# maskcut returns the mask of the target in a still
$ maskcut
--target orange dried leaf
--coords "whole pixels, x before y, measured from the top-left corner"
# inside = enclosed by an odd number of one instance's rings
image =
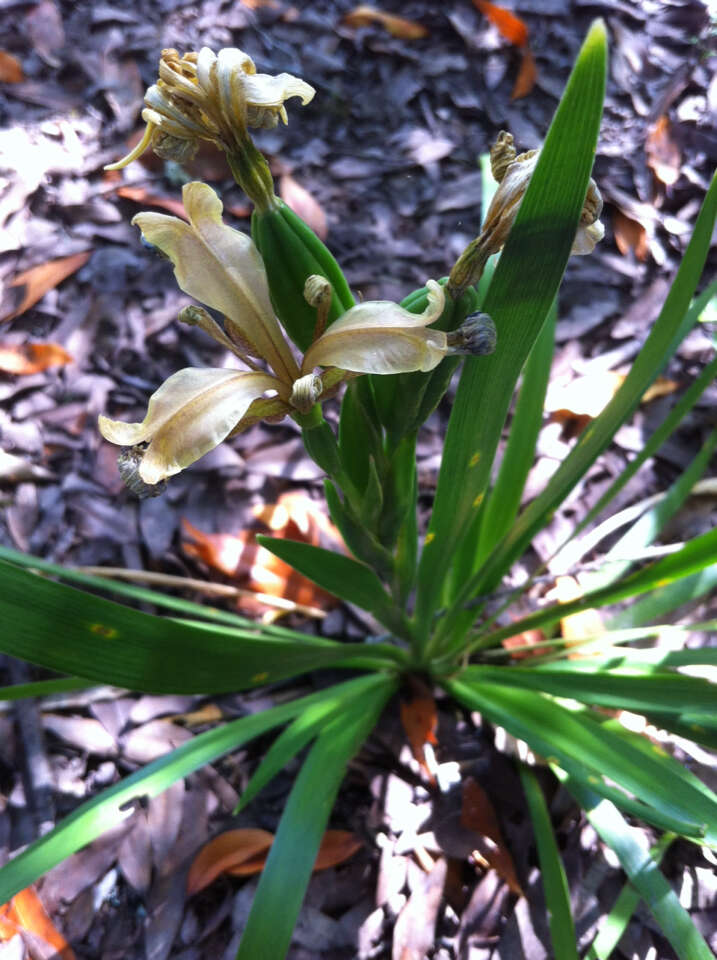
[[[613,230],[616,244],[621,254],[625,256],[632,250],[639,261],[645,261],[649,252],[647,233],[644,226],[626,215],[620,209],[615,209],[613,213]]]
[[[436,734],[437,726],[437,712],[434,698],[430,695],[419,695],[408,701],[402,701],[400,709],[401,720],[414,758],[428,774],[430,778],[434,779],[426,763],[424,748],[426,743],[437,744]]]
[[[175,198],[162,196],[152,193],[142,186],[120,186],[116,192],[118,196],[135,202],[159,207],[168,211],[172,214],[181,218],[187,221],[187,216],[182,202]]]
[[[484,789],[473,778],[468,778],[463,785],[461,816],[460,821],[462,826],[480,835],[485,840],[479,846],[479,853],[507,884],[512,893],[522,896],[523,892],[519,883],[511,855],[506,846],[500,829],[493,805]]]
[[[50,261],[31,268],[17,275],[10,285],[18,295],[9,312],[0,316],[0,320],[10,320],[20,315],[39,301],[44,295],[85,264],[91,255],[91,251],[87,251]]]
[[[360,5],[345,15],[342,21],[345,25],[352,27],[359,27],[368,25],[375,22],[380,23],[391,35],[404,39],[419,39],[427,36],[429,32],[427,28],[418,22],[389,14],[368,5]]]
[[[223,873],[236,873],[241,870],[244,875],[262,871],[266,855],[273,842],[273,834],[264,830],[252,828],[243,828],[224,832],[215,837],[200,850],[191,865],[187,879],[187,895],[191,896],[207,886]]]
[[[346,861],[358,851],[363,845],[363,841],[350,831],[330,829],[325,832],[313,867],[314,871],[330,868]]]
[[[289,174],[283,174],[280,179],[280,196],[284,201],[304,222],[308,224],[321,240],[326,241],[328,234],[328,226],[325,212],[316,199]]]
[[[523,52],[520,68],[511,95],[512,100],[519,99],[529,94],[532,90],[537,77],[537,67],[530,48],[526,46]]]
[[[1,909],[9,908],[6,913],[0,913],[0,938],[5,936],[3,931],[12,929],[12,935],[21,930],[25,930],[54,948],[53,957],[57,960],[76,960],[74,952],[67,941],[57,929],[45,910],[40,899],[31,886],[19,893]]]
[[[552,419],[563,423],[571,417],[583,417],[592,418],[597,417],[612,399],[624,381],[625,376],[614,371],[601,371],[601,372],[577,377],[569,382],[554,381],[549,385],[545,402],[545,410],[552,414]]]
[[[253,515],[270,529],[275,536],[305,542],[318,547],[324,538],[329,541],[330,545],[345,550],[345,546],[339,532],[318,504],[303,493],[290,491],[280,495],[276,504],[268,504],[252,508]]]
[[[310,607],[328,607],[336,602],[334,598],[256,542],[256,533],[252,531],[240,531],[236,534],[206,534],[183,518],[183,529],[195,542],[183,541],[182,546],[187,554],[201,559],[211,567],[231,577],[244,581],[243,586],[252,591],[286,599]],[[238,603],[250,613],[256,612],[242,597]]]
[[[33,344],[0,345],[0,368],[3,372],[21,375],[39,373],[51,366],[60,366],[72,362],[73,358],[60,345],[53,343],[37,343]]]
[[[672,138],[670,124],[667,116],[663,114],[655,122],[648,134],[645,147],[648,165],[652,168],[657,178],[667,186],[673,185],[679,179],[681,164],[681,156],[679,148]]]
[[[0,49],[0,82],[5,83],[20,83],[25,79],[21,64],[13,55]]]
[[[502,645],[505,649],[511,651],[511,655],[513,659],[524,659],[540,655],[543,651],[542,647],[537,650],[526,649],[544,641],[546,639],[542,630],[536,629],[531,629],[502,640]]]
[[[522,47],[527,45],[529,34],[528,28],[524,21],[512,12],[485,0],[472,0],[475,6],[490,22],[494,24],[503,37],[515,46]]]

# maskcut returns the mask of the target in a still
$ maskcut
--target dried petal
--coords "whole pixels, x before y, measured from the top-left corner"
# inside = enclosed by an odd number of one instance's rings
[[[254,401],[270,390],[283,390],[283,386],[274,377],[263,373],[218,369],[185,368],[170,376],[150,398],[146,418],[140,423],[128,423],[99,416],[99,431],[110,442],[127,447],[150,442],[138,469],[140,478],[147,484],[155,484],[179,472],[221,443],[237,425]]]
[[[151,212],[138,214],[133,220],[140,228],[147,241],[156,246],[173,261],[177,282],[183,291],[225,315],[229,334],[236,330],[239,340],[251,344],[258,355],[265,359],[282,379],[292,383],[298,376],[298,369],[271,307],[266,272],[260,254],[250,237],[224,224],[221,218],[222,204],[218,196],[210,187],[200,182],[191,182],[183,187],[183,201],[191,224],[170,216]]]
[[[415,314],[390,301],[368,301],[353,307],[331,325],[326,331],[307,351],[301,369],[306,374],[317,366],[332,366],[359,373],[389,374],[433,369],[445,357],[447,350],[446,333],[425,328],[436,321],[444,311],[445,297],[442,287],[434,281],[428,281],[428,304],[423,314]]]

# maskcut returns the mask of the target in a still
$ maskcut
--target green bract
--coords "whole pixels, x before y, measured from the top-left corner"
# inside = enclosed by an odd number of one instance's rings
[[[202,183],[184,187],[189,224],[158,213],[136,218],[146,238],[171,257],[181,289],[225,315],[223,326],[199,306],[182,312],[248,363],[249,371],[183,369],[157,390],[142,423],[102,420],[101,430],[110,441],[135,448],[139,490],[169,477],[249,422],[290,413],[301,426],[307,450],[325,472],[327,505],[353,556],[263,537],[261,544],[328,591],[370,613],[387,633],[364,644],[322,640],[277,626],[260,626],[235,615],[88,576],[0,549],[0,650],[63,673],[66,678],[2,690],[7,699],[102,682],[155,693],[213,693],[251,688],[312,671],[345,669],[347,678],[311,695],[201,734],[88,802],[0,869],[0,904],[124,817],[131,798],[150,795],[267,731],[284,727],[245,791],[244,805],[299,751],[308,751],[288,801],[238,952],[239,960],[284,958],[324,829],[345,770],[404,679],[419,674],[544,757],[623,865],[631,881],[592,946],[591,957],[606,957],[642,898],[681,960],[701,960],[712,955],[658,868],[660,854],[675,835],[700,844],[717,844],[717,796],[688,769],[604,713],[619,708],[714,749],[717,745],[717,690],[693,668],[717,665],[715,647],[687,648],[688,627],[659,626],[676,607],[716,586],[717,530],[705,533],[650,564],[627,562],[652,542],[703,473],[717,444],[717,433],[646,516],[629,524],[611,559],[572,603],[543,606],[504,627],[497,618],[529,585],[499,604],[489,601],[512,565],[624,424],[715,292],[714,283],[693,304],[717,212],[717,181],[712,183],[664,306],[620,391],[585,432],[539,496],[519,510],[533,458],[553,350],[558,288],[571,251],[584,253],[601,237],[599,190],[590,179],[607,74],[605,27],[598,21],[585,41],[543,146],[519,158],[503,133],[491,158],[500,183],[483,230],[441,284],[432,280],[401,303],[356,303],[332,254],[304,223],[275,198],[267,166],[252,144],[247,129],[284,119],[284,99],[311,96],[311,88],[293,76],[261,77],[241,51],[164,56],[159,85],[147,99],[148,143],[166,152],[203,137],[219,142],[236,177],[257,205],[250,239],[222,223],[220,198]],[[531,768],[520,762],[521,780],[535,830],[555,956],[578,957],[568,891],[543,794]],[[421,542],[417,523],[416,434],[447,388],[462,353],[466,355],[447,433],[438,485],[427,533]],[[717,372],[713,358],[628,468],[570,535],[573,544],[694,406]],[[550,630],[568,614],[640,598],[612,614],[607,632],[581,641],[591,657],[570,660]],[[538,626],[548,637],[529,660],[511,660],[501,641]],[[641,849],[622,812],[666,832],[651,855]],[[174,613],[161,618],[75,588],[97,587]],[[346,379],[337,437],[319,406]],[[501,464],[494,470],[496,453],[521,374],[522,379]],[[656,637],[656,646],[637,649],[633,642]],[[670,649],[662,649],[659,634],[670,630]],[[487,259],[505,245],[497,265]]]

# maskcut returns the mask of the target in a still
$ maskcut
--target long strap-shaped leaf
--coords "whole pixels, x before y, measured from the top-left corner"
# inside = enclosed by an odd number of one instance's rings
[[[322,700],[325,692],[316,693],[248,717],[233,721],[220,728],[203,733],[121,781],[84,804],[61,822],[56,828],[33,843],[0,870],[0,903],[4,903],[60,862],[131,815],[137,801],[156,796],[176,781],[269,730],[285,723]]]
[[[189,624],[153,616],[46,579],[0,561],[1,605],[4,626],[0,637],[1,651],[63,673],[131,689],[159,693],[216,693],[244,689],[331,665],[374,666],[395,664],[397,648],[384,644],[385,650],[378,650],[378,645],[341,644],[325,640],[300,643],[209,624]]]
[[[333,804],[348,763],[373,728],[386,702],[395,689],[395,681],[383,677],[383,686],[361,700],[348,702],[345,709],[328,724],[314,744],[294,784],[263,872],[237,955],[237,960],[283,960],[290,944],[292,934]]]
[[[717,686],[702,678],[665,671],[657,674],[648,664],[640,675],[635,667],[609,669],[602,673],[551,669],[546,668],[476,666],[467,668],[461,676],[470,683],[496,683],[528,690],[547,692],[555,696],[574,699],[608,708],[629,710],[640,713],[649,710],[683,713],[687,707],[695,711],[713,712],[717,719]]]
[[[606,32],[601,20],[592,26],[583,45],[546,138],[540,157],[490,286],[483,309],[494,318],[499,336],[494,356],[465,363],[447,434],[434,508],[419,568],[416,621],[426,643],[443,588],[443,573],[449,566],[451,557],[480,504],[490,478],[491,465],[518,376],[544,322],[566,266],[588,186],[602,110],[606,67]]]
[[[497,646],[503,639],[528,630],[548,626],[570,615],[592,607],[605,606],[658,588],[662,588],[682,578],[714,565],[717,557],[717,528],[687,543],[682,549],[649,565],[617,583],[588,593],[573,602],[552,605],[527,616],[510,625],[485,634],[466,646],[466,651],[471,652],[480,648]]]
[[[619,426],[627,420],[639,403],[641,397],[677,347],[676,337],[703,269],[717,213],[717,176],[716,174],[702,205],[692,237],[662,310],[644,346],[621,387],[603,412],[582,435],[578,443],[550,480],[544,492],[529,505],[503,542],[498,546],[485,565],[464,587],[442,627],[445,632],[455,628],[455,622],[466,624],[469,617],[460,609],[469,599],[492,590],[512,563],[523,551],[533,536],[547,521],[552,512],[562,501],[599,455],[609,444]]]
[[[317,584],[333,594],[370,612],[381,622],[399,636],[407,637],[408,629],[377,576],[367,565],[342,554],[296,541],[259,536],[257,540],[263,546]]]
[[[527,695],[524,691],[492,683],[465,682],[461,680],[444,682],[444,686],[455,698],[471,709],[480,711],[492,722],[500,724],[511,734],[526,741],[533,749],[571,774],[589,781],[597,792],[607,797],[624,809],[662,828],[696,838],[705,836],[709,842],[717,841],[717,795],[708,796],[688,782],[671,782],[671,791],[665,791],[665,777],[668,766],[655,756],[649,756],[629,742],[592,719],[588,711],[577,713],[569,710],[542,694]],[[616,788],[607,783],[608,779],[620,786]]]
[[[613,804],[594,793],[587,784],[574,777],[565,778],[565,785],[584,809],[590,822],[602,839],[616,854],[633,885],[652,912],[680,960],[714,960],[714,956],[650,854],[636,838],[634,829],[630,828]]]
[[[520,765],[520,777],[530,814],[536,841],[542,881],[545,897],[554,956],[563,960],[578,960],[575,930],[570,904],[569,890],[565,872],[559,853],[549,814],[543,793],[534,772],[524,765]]]

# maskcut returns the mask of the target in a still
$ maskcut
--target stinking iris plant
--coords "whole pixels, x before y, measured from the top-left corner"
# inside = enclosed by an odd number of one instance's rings
[[[251,370],[185,368],[172,375],[150,398],[146,417],[139,424],[99,417],[100,432],[111,442],[132,450],[119,459],[124,478],[139,477],[138,493],[180,472],[227,438],[261,419],[275,421],[288,414],[308,414],[315,404],[335,394],[341,382],[361,374],[387,375],[432,370],[448,355],[488,355],[495,348],[495,328],[487,314],[474,313],[452,331],[431,328],[445,312],[447,296],[439,282],[427,281],[425,308],[414,313],[390,301],[369,301],[352,306],[331,322],[329,312],[333,293],[328,279],[317,274],[306,277],[303,297],[317,311],[313,337],[302,359],[297,359],[275,314],[264,262],[252,238],[222,223],[222,201],[208,185],[191,181],[182,190],[188,221],[149,211],[133,218],[146,241],[171,259],[180,289],[223,315],[223,326],[201,307],[185,307],[178,319],[197,325],[246,364]],[[202,139],[212,141],[226,153],[230,168],[259,211],[279,209],[267,163],[252,142],[248,128],[274,127],[279,119],[288,122],[284,101],[298,96],[305,105],[314,95],[313,88],[293,75],[258,75],[252,59],[240,49],[226,48],[216,54],[207,48],[180,57],[175,49],[162,51],[158,81],[147,90],[142,116],[148,126],[140,143],[110,170],[126,166],[151,146],[161,158],[190,159]],[[493,152],[494,173],[501,182],[483,231],[454,266],[446,290],[454,301],[478,279],[488,256],[502,248],[536,163],[538,150],[517,157],[510,134],[501,133]],[[603,233],[598,217],[603,202],[592,180],[573,252],[589,252]]]

